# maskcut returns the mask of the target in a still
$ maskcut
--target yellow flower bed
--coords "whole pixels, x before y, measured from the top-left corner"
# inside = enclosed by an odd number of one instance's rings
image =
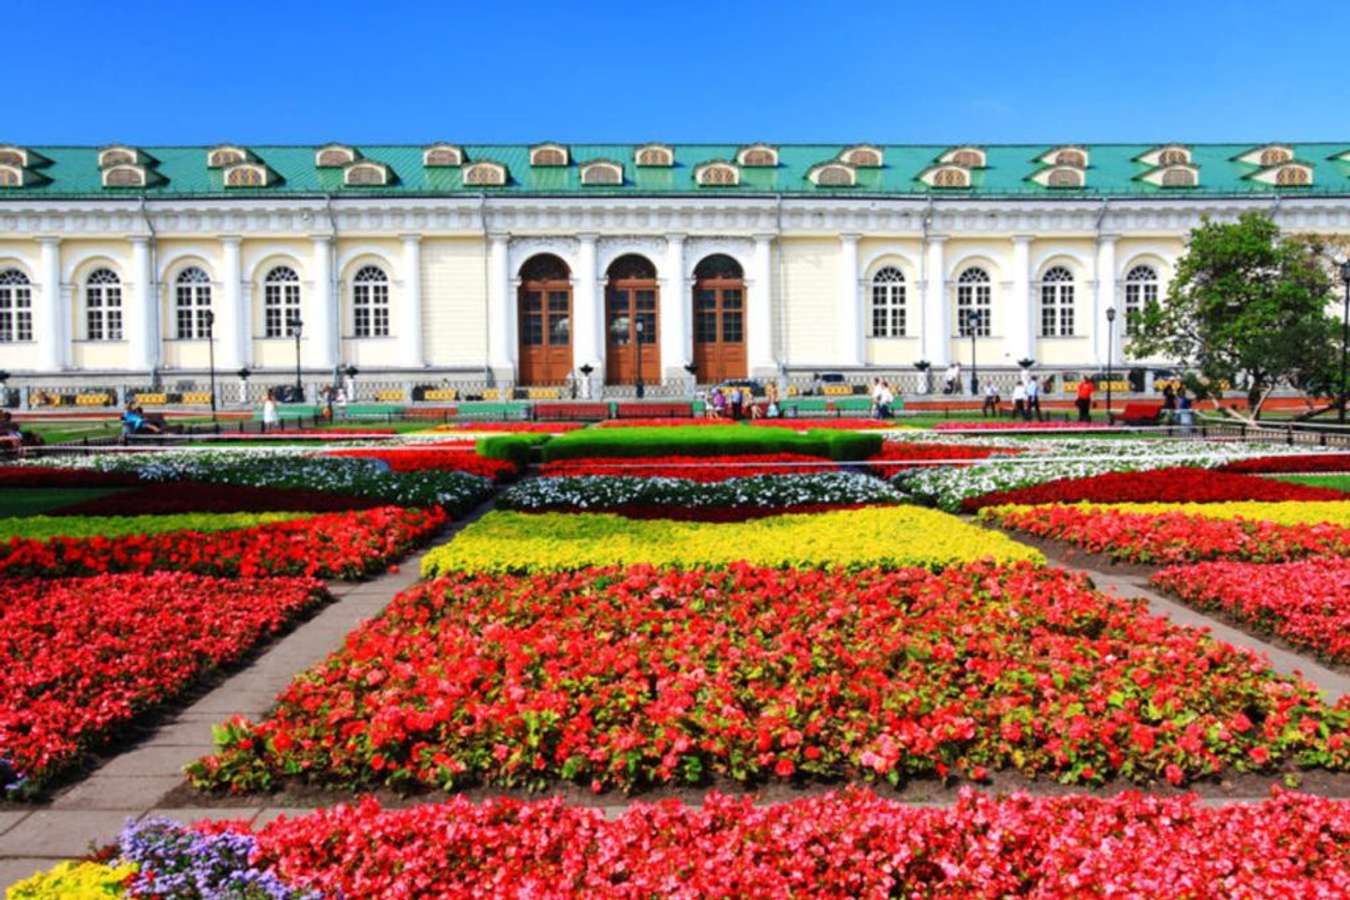
[[[649,564],[682,566],[719,565],[741,560],[768,566],[919,566],[934,568],[986,558],[1002,562],[1022,560],[1045,561],[1040,553],[1001,534],[968,524],[949,514],[917,507],[899,506],[776,516],[735,523],[704,523],[658,519],[638,520],[610,514],[522,513],[496,510],[469,526],[448,543],[427,554],[421,570],[427,577],[454,570],[499,572],[577,569],[590,566]]]
[[[1092,503],[1072,504],[1084,509],[1114,510],[1123,513],[1155,514],[1173,512],[1219,519],[1235,519],[1260,520],[1282,525],[1310,524],[1323,522],[1350,528],[1350,501],[1333,501],[1289,501],[1277,502],[1243,501],[1212,503],[1124,503],[1108,504]]]
[[[11,886],[6,894],[7,900],[36,900],[40,898],[66,898],[70,900],[107,900],[124,897],[126,893],[121,885],[138,870],[135,864],[127,864],[113,868],[100,862],[61,862],[52,869],[41,872]]]

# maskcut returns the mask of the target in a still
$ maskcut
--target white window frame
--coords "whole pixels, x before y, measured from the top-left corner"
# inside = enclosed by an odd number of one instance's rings
[[[1143,309],[1158,299],[1160,288],[1160,280],[1156,268],[1146,263],[1141,263],[1132,267],[1127,274],[1125,280],[1124,314],[1125,318],[1125,336],[1133,336],[1137,329],[1137,320]]]
[[[100,267],[89,274],[84,284],[85,308],[85,339],[89,341],[122,341],[123,335],[122,283],[116,272],[106,267]]]
[[[32,306],[32,284],[27,275],[17,268],[0,270],[0,343],[32,342],[34,340]]]
[[[175,337],[179,340],[202,340],[208,337],[207,314],[212,308],[212,285],[209,274],[199,266],[193,265],[183,269],[174,280]]]
[[[1040,282],[1040,305],[1041,317],[1040,338],[1075,337],[1075,278],[1071,269],[1063,265],[1055,265],[1044,273]]]
[[[980,313],[980,321],[974,335],[979,338],[987,338],[992,336],[992,280],[987,270],[980,265],[972,265],[965,268],[957,278],[956,294],[957,336],[963,338],[970,338],[971,334],[966,311],[972,309]]]
[[[907,336],[906,280],[903,273],[897,266],[887,265],[877,271],[873,276],[869,285],[869,338],[898,338]]]
[[[379,265],[369,264],[360,267],[354,275],[352,283],[352,333],[354,338],[378,338],[390,336],[390,300],[389,279],[387,273]]]
[[[270,269],[265,278],[263,286],[264,338],[269,339],[290,337],[289,324],[301,317],[302,296],[300,278],[290,265],[280,264]]]

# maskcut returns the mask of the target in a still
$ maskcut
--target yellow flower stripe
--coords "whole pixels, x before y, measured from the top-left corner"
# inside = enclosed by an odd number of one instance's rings
[[[36,900],[40,898],[65,898],[69,900],[109,900],[127,895],[121,885],[139,868],[134,864],[125,864],[115,868],[100,863],[66,861],[11,886],[6,894],[7,900]]]
[[[1124,513],[1158,514],[1172,512],[1224,520],[1238,518],[1266,521],[1282,525],[1310,524],[1323,522],[1350,528],[1350,501],[1285,501],[1281,502],[1235,501],[1215,503],[1177,503],[1155,502],[1105,504],[1101,503],[1068,504],[1086,510],[1106,510]],[[998,508],[1021,511],[1032,507],[1025,505],[1009,505]]]
[[[610,514],[522,513],[496,510],[426,555],[421,569],[426,577],[453,570],[500,572],[578,569],[582,567],[647,563],[680,566],[719,565],[741,560],[768,566],[919,566],[934,568],[986,558],[1005,563],[1020,560],[1045,561],[1041,553],[1000,534],[968,524],[949,514],[917,507],[899,506],[776,516],[735,523],[704,523],[656,519],[639,521]]]

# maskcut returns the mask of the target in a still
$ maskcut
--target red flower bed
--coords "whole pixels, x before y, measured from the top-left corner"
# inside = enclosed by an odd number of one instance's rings
[[[1350,559],[1317,559],[1273,565],[1219,562],[1168,568],[1154,575],[1153,583],[1196,606],[1220,610],[1260,631],[1272,633],[1297,646],[1308,648],[1325,658],[1341,664],[1350,662]]]
[[[802,430],[830,429],[837,430],[871,430],[894,429],[905,427],[893,419],[847,418],[840,417],[820,418],[781,417],[752,420],[750,424],[757,427],[775,427]]]
[[[213,575],[251,577],[278,575],[299,575],[353,579],[380,570],[438,531],[447,519],[441,509],[408,509],[386,506],[367,510],[321,515],[304,519],[271,523],[253,528],[209,533],[187,531],[118,537],[56,538],[46,541],[13,538],[0,545],[0,575],[9,578],[82,576],[114,572],[140,572],[178,570]]]
[[[1344,500],[1348,496],[1341,491],[1239,474],[1218,474],[1210,470],[1188,467],[1175,467],[1143,471],[1113,472],[1087,477],[1057,480],[1025,487],[993,492],[964,500],[961,507],[967,511],[1008,504],[1160,502],[1195,503],[1242,501],[1299,501]]]
[[[858,509],[879,504],[863,503],[817,503],[813,504],[796,504],[785,507],[758,507],[738,506],[708,507],[632,504],[612,506],[572,507],[553,507],[537,510],[521,510],[528,513],[609,513],[632,519],[665,519],[669,520],[714,523],[741,522],[790,514],[809,514],[848,509]]]
[[[983,431],[1030,430],[1051,430],[1118,429],[1120,427],[1101,422],[1084,423],[1073,421],[1052,421],[996,420],[992,421],[978,420],[966,421],[955,420],[939,422],[933,426],[933,430],[944,431],[978,430]]]
[[[519,471],[515,464],[506,460],[492,459],[478,455],[473,444],[460,444],[389,448],[348,448],[324,451],[324,455],[373,459],[386,463],[393,472],[409,472],[427,470],[446,470],[463,472],[499,480],[514,477]]]
[[[148,484],[137,482],[140,486],[124,492],[83,501],[46,513],[55,516],[81,515],[122,516],[172,514],[200,512],[220,513],[281,511],[288,512],[334,512],[383,506],[385,502],[376,498],[347,496],[312,490],[185,482],[166,484]]]
[[[135,474],[119,472],[101,472],[85,469],[65,469],[42,466],[0,466],[0,487],[39,488],[92,488],[134,486],[143,484]]]
[[[937,462],[949,463],[955,466],[963,465],[995,455],[1010,456],[1022,453],[1020,449],[997,448],[944,444],[928,444],[903,441],[884,441],[879,452],[868,459],[870,471],[888,479],[901,472],[920,467],[922,463]]]
[[[672,419],[689,420],[693,414],[692,404],[685,402],[654,403],[640,402],[627,403],[621,402],[614,405],[614,411],[617,419],[634,418],[661,421]]]
[[[1305,454],[1271,456],[1250,458],[1231,462],[1219,467],[1218,471],[1241,473],[1299,473],[1344,472],[1350,471],[1350,453],[1307,453]]]
[[[535,404],[534,409],[535,418],[541,420],[600,420],[608,417],[610,409],[609,404],[605,402],[543,402]]]
[[[1156,514],[1120,512],[1108,509],[1084,509],[1072,506],[1045,505],[1026,508],[988,508],[980,514],[1004,527],[1045,538],[1064,541],[1094,553],[1107,554],[1114,559],[1137,563],[1170,564],[1208,560],[1280,562],[1318,556],[1350,555],[1350,530],[1327,523],[1290,525],[1240,519],[1223,520],[1178,512]]]
[[[676,419],[672,418],[663,418],[648,417],[642,418],[609,419],[598,423],[594,427],[601,428],[649,427],[674,427],[705,426],[738,427],[739,423],[725,419],[713,419],[702,417]]]
[[[757,807],[750,798],[710,794],[700,809],[669,802],[634,805],[612,821],[600,810],[567,805],[557,799],[531,802],[503,799],[476,804],[462,798],[404,809],[383,809],[372,799],[273,822],[258,830],[258,866],[273,866],[288,884],[348,897],[472,897],[579,896],[604,898],[697,897],[1039,897],[1331,898],[1350,895],[1350,803],[1279,791],[1263,803],[1207,807],[1193,796],[1165,798],[1128,793],[1113,797],[991,797],[968,791],[953,807],[919,807],[855,790]]]
[[[525,576],[459,574],[410,589],[283,693],[272,716],[257,724],[238,719],[223,727],[222,751],[190,767],[195,784],[240,790],[267,789],[295,774],[318,783],[448,786],[475,782],[542,787],[559,778],[591,784],[594,790],[721,777],[747,782],[798,777],[900,779],[961,773],[980,780],[988,768],[1012,768],[1075,783],[1112,777],[1183,779],[1232,770],[1277,769],[1305,753],[1331,769],[1350,766],[1350,702],[1329,709],[1312,686],[1276,677],[1256,656],[1148,614],[1144,605],[1105,597],[1063,570],[1026,564],[1004,568],[985,563],[943,571],[794,571],[747,566],[679,572],[640,567]]]
[[[0,586],[0,688],[0,776],[6,764],[33,788],[78,760],[80,754],[148,708],[174,696],[205,672],[239,658],[261,639],[277,632],[324,597],[322,583],[309,578],[221,579],[180,573],[106,575],[82,579],[5,580]]]
[[[802,454],[780,453],[776,454],[743,455],[632,457],[591,457],[550,461],[542,464],[539,473],[542,477],[613,475],[641,477],[670,477],[702,482],[713,482],[758,475],[775,475],[838,470],[837,464],[827,458]]]

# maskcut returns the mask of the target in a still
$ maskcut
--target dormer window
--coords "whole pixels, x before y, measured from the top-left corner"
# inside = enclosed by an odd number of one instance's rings
[[[207,164],[209,168],[225,168],[243,163],[250,159],[249,153],[242,148],[234,146],[224,146],[211,149],[208,153]]]
[[[1158,166],[1168,166],[1185,165],[1191,162],[1190,152],[1188,150],[1174,147],[1160,151],[1157,157]]]
[[[17,166],[4,164],[0,164],[0,188],[20,187],[24,183],[23,170]]]
[[[140,152],[133,148],[121,146],[107,147],[99,152],[98,163],[100,169],[109,169],[115,166],[132,165],[138,165],[143,161]]]
[[[919,178],[922,182],[933,188],[946,189],[954,189],[969,188],[971,184],[971,178],[969,170],[955,165],[938,165],[930,168],[919,174]]]
[[[1045,181],[1046,186],[1052,188],[1080,188],[1084,186],[1084,176],[1081,168],[1062,166],[1051,169],[1047,174]]]
[[[424,167],[454,167],[461,166],[464,161],[464,154],[461,147],[444,143],[438,143],[426,148],[423,154],[423,161]]]
[[[355,148],[337,144],[329,144],[317,150],[315,156],[315,166],[319,168],[341,168],[355,162],[359,158]]]
[[[1260,155],[1259,160],[1259,164],[1263,166],[1271,166],[1280,164],[1288,161],[1292,158],[1292,154],[1285,148],[1270,148],[1263,151]]]
[[[569,165],[570,158],[568,149],[562,145],[549,143],[534,146],[530,148],[530,165],[534,167],[564,167]]]
[[[129,164],[116,164],[104,169],[102,173],[102,183],[105,188],[142,188],[146,186],[148,181],[147,171],[144,166]]]
[[[343,177],[343,186],[384,186],[388,184],[390,179],[389,167],[382,163],[362,160],[351,164],[344,168]]]
[[[0,147],[0,165],[12,166],[20,168],[27,167],[30,163],[30,154],[26,149],[10,145],[4,145]]]
[[[493,161],[479,161],[473,163],[462,170],[463,185],[467,186],[488,187],[504,186],[507,182],[508,172],[506,165]]]
[[[939,158],[939,162],[950,164],[968,169],[981,168],[986,167],[986,155],[984,150],[977,147],[964,146],[950,149]]]
[[[656,144],[648,144],[637,148],[634,157],[635,164],[640,167],[670,167],[674,165],[674,153],[672,148],[666,145]]]
[[[1296,165],[1287,165],[1279,168],[1275,174],[1275,183],[1280,186],[1309,186],[1312,182],[1312,174],[1310,169],[1304,166]]]
[[[749,167],[776,167],[779,163],[778,151],[774,147],[764,144],[754,144],[740,149],[737,154],[736,161],[740,166]]]
[[[716,187],[721,186],[737,186],[740,182],[740,172],[739,167],[732,163],[724,161],[713,161],[701,165],[695,168],[694,175],[696,183],[700,186]]]
[[[813,167],[807,174],[808,179],[818,187],[854,187],[857,182],[856,170],[851,165],[841,162],[830,162]]]
[[[1088,154],[1085,149],[1075,146],[1067,146],[1053,149],[1038,159],[1043,164],[1049,166],[1062,166],[1082,169],[1088,166]]]
[[[1268,144],[1250,149],[1234,158],[1237,162],[1264,168],[1275,166],[1292,161],[1295,157],[1293,146],[1279,144]]]
[[[266,187],[269,182],[268,171],[264,166],[251,163],[240,163],[226,167],[223,181],[226,188]]]
[[[1161,175],[1161,186],[1167,188],[1187,188],[1197,186],[1197,174],[1185,166],[1177,165],[1165,169]]]
[[[581,165],[580,172],[581,184],[585,186],[616,186],[624,184],[623,167],[619,163],[607,160],[594,160]]]
[[[882,150],[878,147],[870,145],[859,145],[845,149],[840,153],[839,160],[855,168],[878,168],[884,165],[884,155]]]

